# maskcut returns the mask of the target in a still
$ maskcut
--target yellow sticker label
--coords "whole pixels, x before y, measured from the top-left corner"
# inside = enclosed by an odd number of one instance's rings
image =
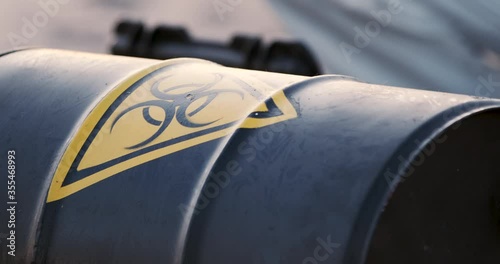
[[[47,202],[59,200],[126,170],[164,156],[213,140],[229,135],[237,128],[257,128],[270,125],[297,117],[296,111],[282,90],[268,85],[240,71],[198,60],[178,59],[167,61],[138,73],[113,89],[96,107],[85,120],[66,150],[57,168],[49,190]]]

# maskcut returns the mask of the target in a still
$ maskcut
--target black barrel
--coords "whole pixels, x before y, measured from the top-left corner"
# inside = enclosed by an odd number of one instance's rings
[[[305,77],[228,68],[198,59],[176,59],[164,61],[43,49],[30,49],[4,54],[0,59],[0,188],[4,210],[0,210],[0,263],[175,263],[198,264],[231,263],[291,263],[305,264],[328,263],[500,263],[500,100],[367,84],[342,76]]]

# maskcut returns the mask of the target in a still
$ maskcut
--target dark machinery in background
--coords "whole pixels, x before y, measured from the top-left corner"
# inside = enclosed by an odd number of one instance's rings
[[[227,44],[205,41],[193,40],[185,29],[179,27],[159,26],[152,30],[148,29],[141,22],[122,21],[115,27],[116,41],[111,50],[112,54],[157,59],[167,59],[185,57],[199,58],[209,60],[226,66],[240,68],[308,76],[312,76],[321,74],[319,67],[312,54],[304,45],[298,42],[284,42],[280,41],[274,42],[267,46],[263,44],[260,38],[245,36],[236,36]]]

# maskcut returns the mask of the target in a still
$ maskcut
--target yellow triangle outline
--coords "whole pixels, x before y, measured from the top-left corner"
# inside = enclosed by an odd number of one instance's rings
[[[137,82],[149,74],[159,69],[184,61],[194,61],[190,59],[175,59],[165,61],[140,71],[136,73],[118,85],[105,96],[90,113],[84,121],[76,133],[66,149],[57,167],[48,192],[47,199],[47,203],[59,200],[115,175],[119,173],[148,162],[176,152],[213,140],[229,135],[238,128],[258,128],[267,126],[297,117],[297,112],[293,106],[286,97],[283,91],[279,90],[270,97],[283,114],[279,116],[267,118],[256,118],[248,117],[237,127],[230,127],[180,142],[142,154],[111,166],[70,184],[63,186],[64,181],[82,148],[87,141],[90,135],[111,105],[129,88]],[[256,109],[265,107],[265,102],[262,102]]]

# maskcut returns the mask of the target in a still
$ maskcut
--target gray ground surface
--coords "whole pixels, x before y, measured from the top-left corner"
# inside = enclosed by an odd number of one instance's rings
[[[289,0],[270,0],[282,19],[288,21],[287,26],[296,35],[307,36],[304,40],[310,47],[319,54],[326,72],[353,76],[366,82],[473,95],[500,98],[500,22],[500,2],[496,0],[479,0],[475,1],[463,0],[450,1],[446,0],[344,0],[318,1]]]

